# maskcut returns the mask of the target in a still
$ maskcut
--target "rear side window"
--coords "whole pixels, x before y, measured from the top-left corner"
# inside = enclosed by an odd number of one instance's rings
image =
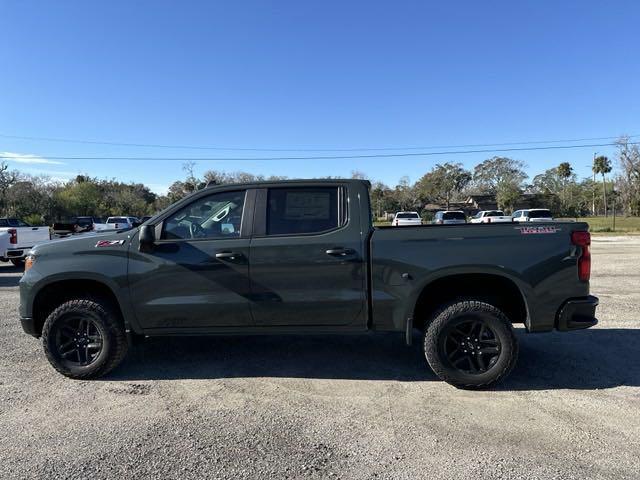
[[[535,210],[529,211],[529,218],[551,218],[552,216],[550,211],[545,209],[546,210]]]
[[[342,193],[342,189],[338,187],[295,187],[291,188],[278,188],[270,189],[268,193],[267,218],[267,235],[306,234],[318,233],[334,229],[346,224],[346,215]]]
[[[443,214],[443,219],[446,220],[466,220],[464,213],[460,212],[447,212]]]

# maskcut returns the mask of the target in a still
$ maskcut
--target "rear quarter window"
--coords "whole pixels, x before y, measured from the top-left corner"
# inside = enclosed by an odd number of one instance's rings
[[[444,213],[442,218],[445,220],[466,220],[466,216],[461,212],[447,212],[445,213]]]
[[[529,211],[529,218],[551,218],[552,216],[551,212],[548,210],[537,210],[533,211]]]

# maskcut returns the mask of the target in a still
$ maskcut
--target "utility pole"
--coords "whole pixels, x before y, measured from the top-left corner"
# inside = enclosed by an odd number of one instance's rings
[[[596,216],[596,183],[595,162],[597,152],[594,152],[593,157],[592,167],[593,179],[593,189],[592,212],[593,216]]]

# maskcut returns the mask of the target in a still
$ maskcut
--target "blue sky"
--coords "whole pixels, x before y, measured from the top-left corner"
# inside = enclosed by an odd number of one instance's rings
[[[585,138],[640,133],[639,2],[326,2],[153,2],[105,1],[23,2],[0,0],[0,134],[138,143],[252,148],[327,149],[410,147]],[[298,177],[348,174],[357,169],[393,185],[403,174],[415,181],[436,163],[459,161],[471,167],[492,153],[394,159],[196,162],[198,173],[209,168]],[[58,160],[58,164],[27,157],[10,164],[24,171],[66,178],[78,173],[147,183],[157,192],[184,175],[181,162],[85,161]],[[273,152],[204,151],[123,147],[0,138],[0,151],[46,158],[54,156],[274,156]],[[568,160],[581,176],[588,176],[593,149],[612,156],[613,148],[510,153],[527,163],[531,175]]]

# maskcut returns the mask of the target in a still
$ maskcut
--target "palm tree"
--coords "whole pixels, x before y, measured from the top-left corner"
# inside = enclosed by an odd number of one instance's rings
[[[606,186],[606,182],[605,175],[611,172],[612,168],[610,160],[605,156],[599,156],[594,159],[593,168],[593,173],[602,175],[603,189],[603,193],[604,209],[605,217],[607,217],[607,209]]]
[[[562,162],[557,168],[558,174],[562,181],[563,197],[563,201],[565,209],[567,204],[566,193],[566,187],[568,179],[572,176],[573,172],[571,165],[567,162]]]

